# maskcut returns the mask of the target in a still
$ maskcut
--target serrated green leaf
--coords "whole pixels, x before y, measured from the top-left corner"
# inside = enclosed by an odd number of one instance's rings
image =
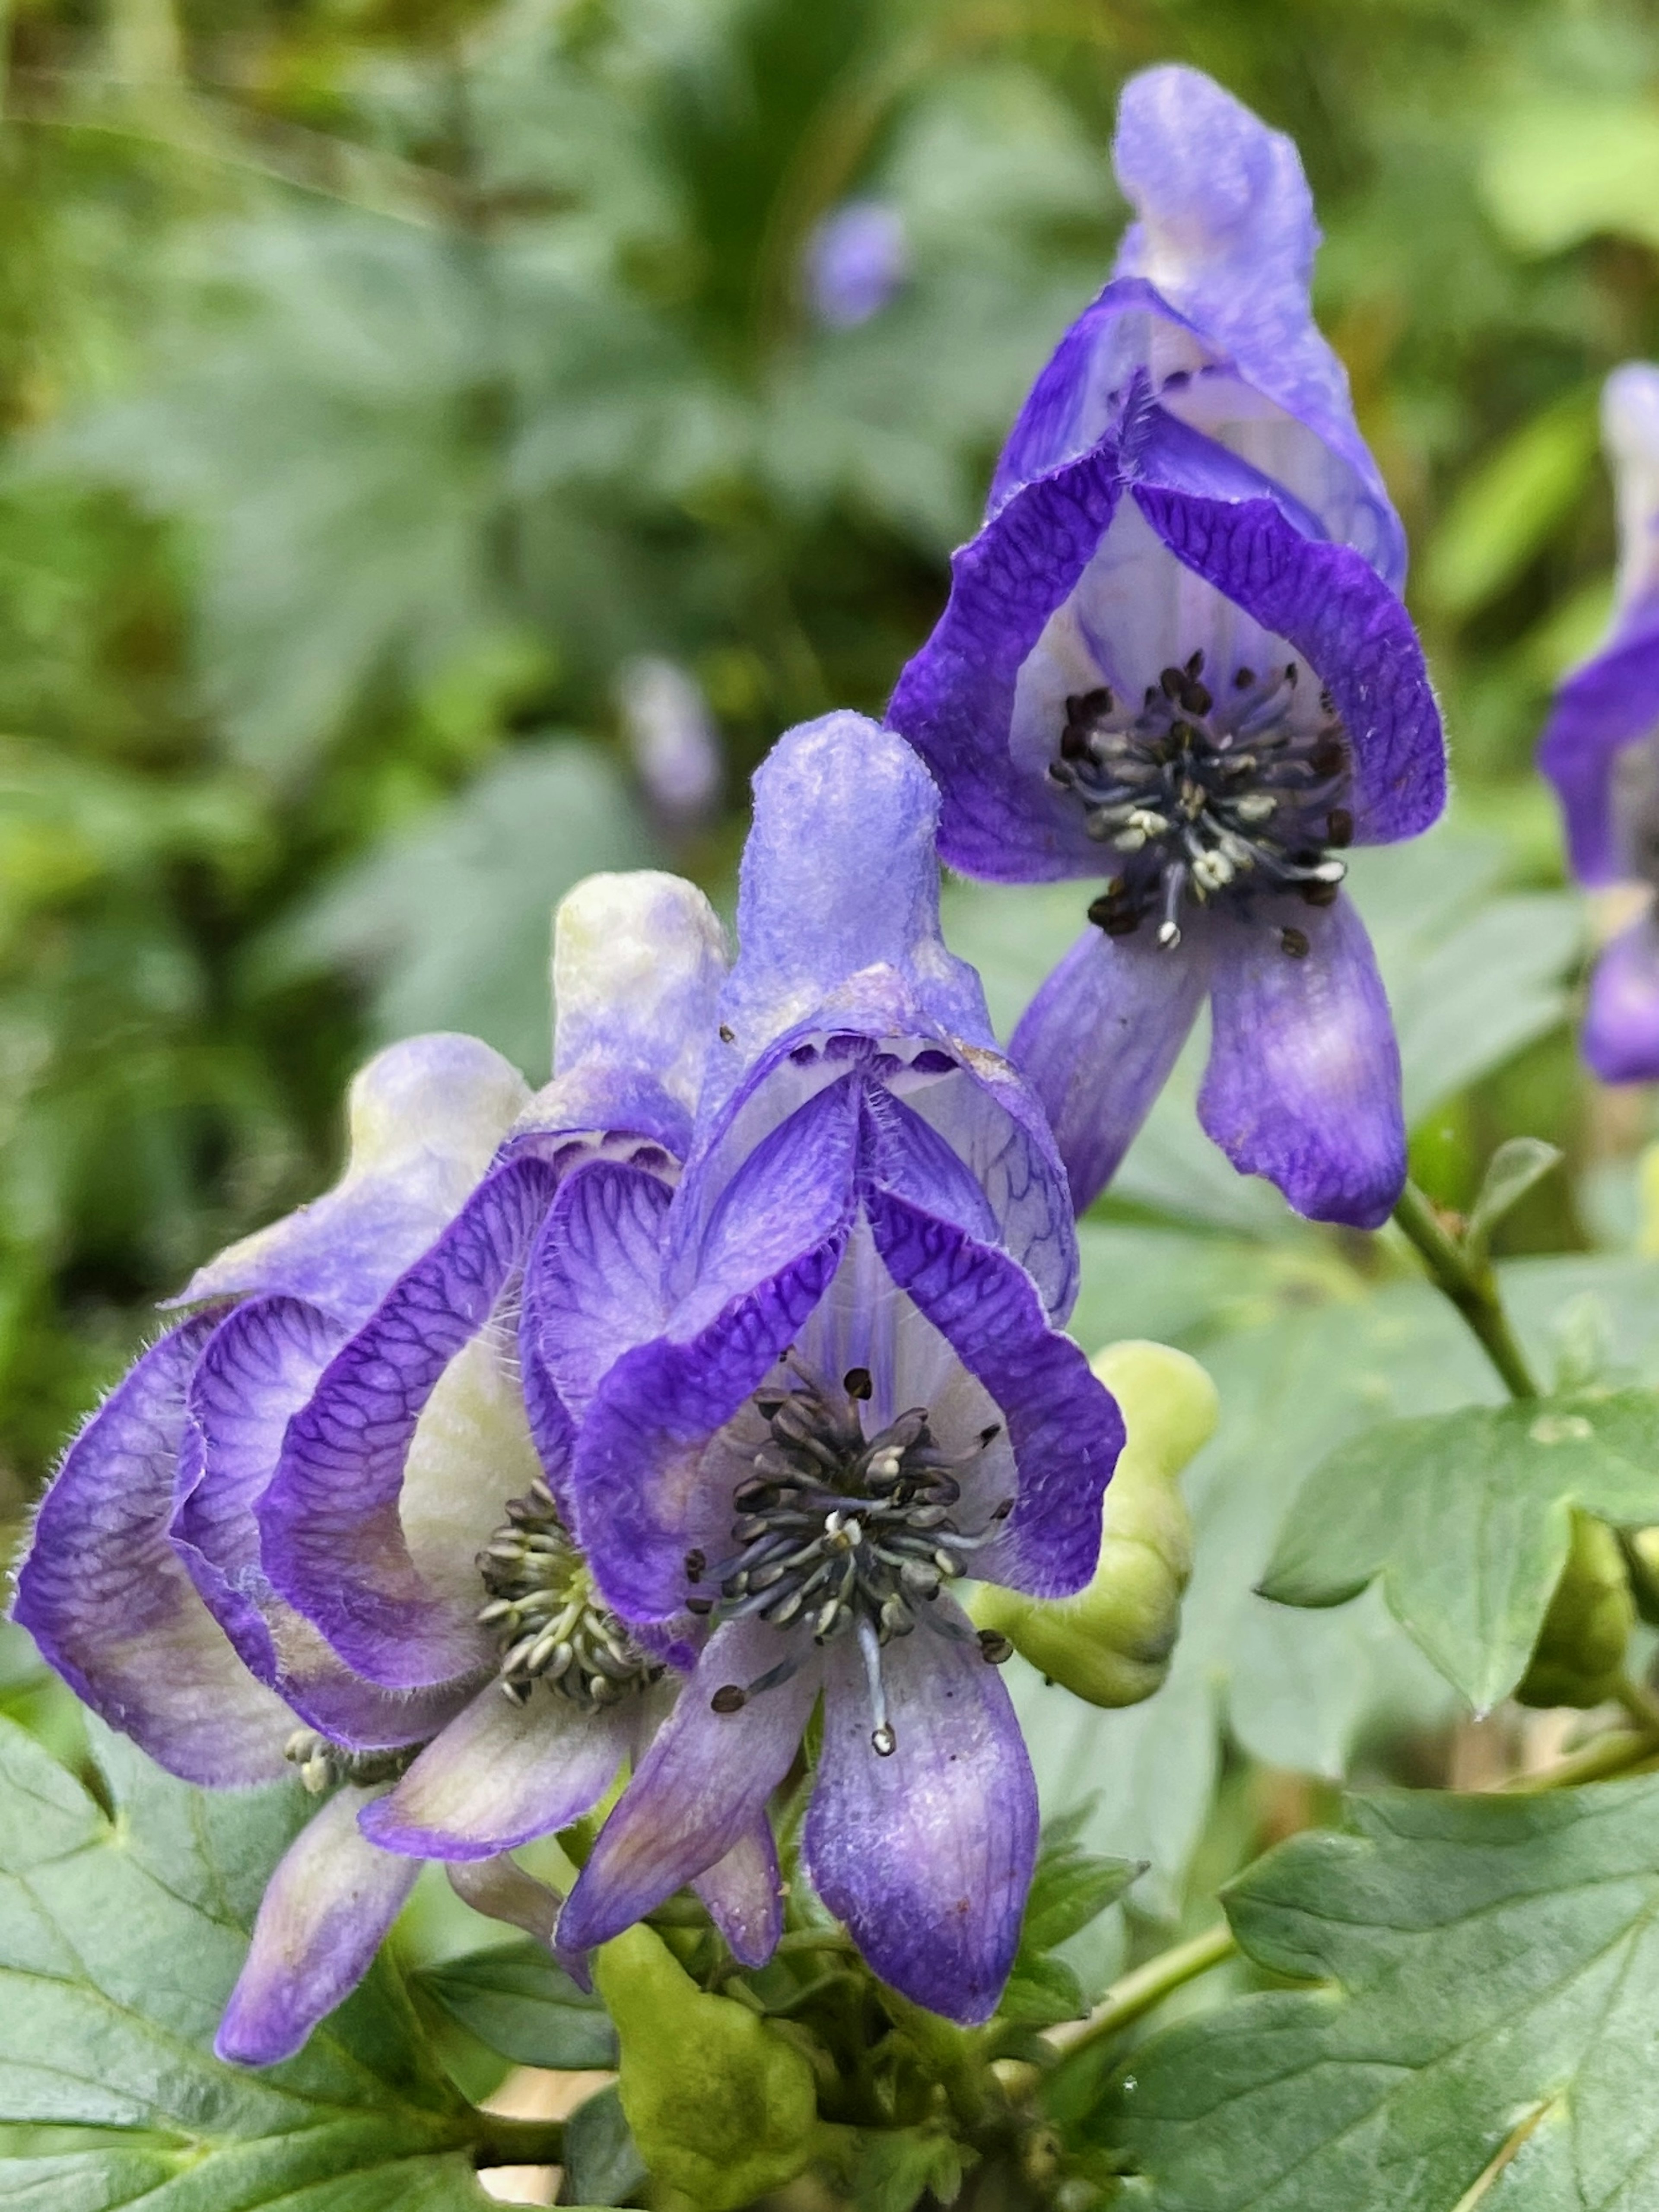
[[[574,2204],[608,2206],[624,2204],[641,2191],[649,2177],[632,2136],[615,2087],[603,2090],[580,2105],[566,2123],[563,2152],[565,2192]]]
[[[421,1970],[415,1978],[420,1990],[488,2046],[517,2063],[549,2069],[576,2070],[611,2069],[617,2062],[617,2038],[599,1998],[580,1990],[538,1944],[527,1939],[475,1952]]]
[[[959,2191],[965,2166],[976,2162],[975,2153],[933,2128],[905,2128],[868,2131],[860,2139],[853,2179],[853,2199],[860,2212],[909,2212],[926,2191],[942,2205],[952,2204]]]
[[[0,2198],[52,2212],[106,2212],[143,2201],[148,2212],[241,2212],[280,2203],[287,2212],[476,2212],[489,2204],[471,2167],[469,2109],[422,2054],[416,2020],[393,1970],[383,1964],[293,2062],[257,2075],[222,2065],[211,2055],[211,2036],[242,1958],[263,1881],[303,1811],[292,1790],[210,1795],[175,1782],[100,1729],[94,1739],[116,1808],[115,1820],[22,1729],[0,1721],[0,2123],[54,2130],[49,2152],[0,2160]]]
[[[1063,1960],[1046,1954],[1022,1951],[997,2010],[999,2020],[1016,2026],[1040,2027],[1085,2015],[1089,2004],[1076,1972]]]
[[[1028,1898],[1022,1934],[1022,1948],[1035,1954],[1051,1951],[1085,1928],[1124,1893],[1143,1869],[1141,1863],[1120,1858],[1091,1856],[1072,1850],[1047,1853],[1039,1860]]]
[[[1573,1507],[1622,1527],[1659,1520],[1659,1399],[1645,1389],[1577,1395],[1385,1424],[1341,1448],[1316,1469],[1296,1502],[1260,1589],[1285,1605],[1340,1605],[1380,1576],[1389,1608],[1444,1675],[1482,1711],[1512,1688],[1523,1673],[1567,1555]]]
[[[1280,1847],[1232,1885],[1224,1902],[1244,1951],[1271,1973],[1334,1983],[1328,1990],[1248,1996],[1141,2045],[1097,2117],[1094,2131],[1144,2174],[1133,2200],[1158,2212],[1454,2212],[1490,2173],[1494,2212],[1632,2212],[1659,2201],[1659,2148],[1645,2087],[1659,2027],[1659,1778],[1549,1796],[1460,1797],[1400,1791],[1353,1801],[1346,1833],[1310,1832]]]

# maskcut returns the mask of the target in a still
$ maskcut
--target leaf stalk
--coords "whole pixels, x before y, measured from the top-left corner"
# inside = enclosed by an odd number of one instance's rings
[[[1413,1183],[1407,1182],[1392,1218],[1422,1259],[1432,1280],[1462,1316],[1513,1398],[1525,1401],[1542,1395],[1510,1326],[1490,1262],[1468,1252],[1446,1229],[1431,1200]]]
[[[1229,1959],[1239,1947],[1231,1927],[1224,1920],[1191,1940],[1166,1950],[1118,1979],[1085,2021],[1064,2024],[1048,2031],[1046,2039],[1054,2048],[1068,2055],[1095,2045],[1143,2016],[1177,1989]]]

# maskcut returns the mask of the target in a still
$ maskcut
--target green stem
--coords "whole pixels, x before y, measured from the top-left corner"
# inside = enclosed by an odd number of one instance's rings
[[[1659,1757],[1659,1729],[1636,1732],[1619,1730],[1605,1735],[1538,1772],[1514,1777],[1499,1786],[1504,1794],[1537,1794],[1618,1776]]]
[[[528,2166],[558,2165],[563,2162],[565,2130],[563,2122],[519,2120],[478,2112],[471,2152],[472,2162],[478,2168],[519,2166]]]
[[[1230,1925],[1223,1922],[1186,1942],[1164,1952],[1118,1979],[1086,2021],[1049,2030],[1047,2039],[1052,2045],[1068,2054],[1092,2046],[1140,2018],[1178,1988],[1227,1960],[1238,1948]]]
[[[1474,1261],[1443,1227],[1430,1199],[1409,1181],[1392,1218],[1421,1256],[1433,1281],[1459,1311],[1514,1399],[1534,1399],[1541,1395],[1508,1321],[1490,1263]]]

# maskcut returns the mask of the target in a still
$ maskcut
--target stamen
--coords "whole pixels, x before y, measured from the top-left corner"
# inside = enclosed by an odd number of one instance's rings
[[[890,1757],[896,1750],[896,1735],[888,1719],[878,1635],[874,1626],[867,1617],[860,1620],[857,1635],[865,1667],[874,1726],[870,1740],[878,1756]]]
[[[339,1784],[364,1787],[401,1778],[423,1747],[418,1744],[378,1750],[354,1750],[335,1743],[317,1731],[302,1728],[294,1732],[284,1743],[283,1758],[298,1769],[299,1778],[308,1794],[319,1796]]]
[[[506,1522],[477,1558],[489,1598],[476,1617],[495,1633],[501,1650],[498,1674],[502,1692],[514,1704],[526,1705],[538,1680],[587,1711],[598,1711],[647,1686],[660,1676],[663,1667],[636,1648],[623,1625],[599,1599],[586,1563],[568,1534],[548,1486],[538,1479],[524,1497],[507,1501]],[[705,1555],[693,1549],[684,1561],[688,1582],[696,1583],[708,1567]],[[714,1601],[691,1599],[689,1610],[712,1612]]]

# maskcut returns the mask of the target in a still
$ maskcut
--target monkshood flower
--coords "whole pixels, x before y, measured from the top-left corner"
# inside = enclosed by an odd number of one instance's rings
[[[857,198],[842,204],[821,219],[806,242],[804,266],[808,301],[816,320],[831,329],[854,328],[875,318],[903,286],[910,273],[910,246],[902,216],[896,207],[878,200]]]
[[[627,661],[618,675],[617,695],[630,755],[651,805],[670,829],[691,829],[712,812],[720,795],[722,766],[719,736],[705,696],[691,674],[674,662],[659,655],[639,655]]]
[[[940,855],[966,873],[1003,881],[1105,876],[1086,933],[1044,985],[1017,1030],[1012,1051],[1048,1108],[1080,1209],[1109,1179],[1208,996],[1213,1034],[1199,1110],[1206,1131],[1240,1170],[1268,1176],[1304,1214],[1368,1227],[1385,1218],[1402,1185],[1405,1160],[1398,1056],[1385,997],[1364,929],[1342,890],[1344,848],[1416,835],[1442,811],[1445,779],[1443,736],[1414,631],[1398,596],[1406,562],[1401,531],[1352,414],[1344,372],[1311,320],[1308,289],[1317,231],[1296,149],[1199,72],[1166,66],[1133,78],[1123,92],[1114,154],[1118,177],[1140,219],[1126,233],[1113,280],[1065,337],[1034,387],[1000,456],[983,529],[954,559],[951,599],[932,639],[901,676],[887,718],[926,757],[944,792]]]
[[[71,1445],[40,1511],[19,1577],[15,1615],[85,1702],[175,1775],[210,1787],[254,1785],[300,1770],[308,1790],[333,1793],[293,1844],[268,1886],[249,1957],[219,2033],[222,2057],[264,2063],[289,2054],[360,1979],[410,1887],[416,1867],[372,1848],[358,1832],[357,1814],[457,1709],[454,1693],[394,1694],[355,1674],[272,1589],[262,1572],[253,1504],[276,1464],[284,1424],[329,1358],[406,1264],[455,1216],[530,1095],[520,1076],[483,1043],[440,1035],[391,1048],[356,1077],[349,1097],[350,1161],[342,1182],[325,1197],[227,1250],[198,1273],[178,1303],[195,1309],[143,1355]]]
[[[740,954],[721,1000],[723,1054],[714,1058],[684,1179],[665,1209],[659,1331],[619,1358],[596,1285],[631,1305],[639,1273],[634,1225],[599,1170],[583,1183],[586,1228],[551,1279],[537,1286],[543,1358],[599,1374],[581,1419],[573,1469],[579,1524],[601,1592],[621,1616],[685,1638],[692,1674],[599,1838],[558,1923],[561,1952],[575,1955],[622,1931],[750,1834],[794,1759],[821,1692],[824,1731],[802,1847],[816,1888],[884,1979],[915,2001],[966,2022],[989,2016],[1011,1968],[1036,1847],[1036,1797],[1021,1733],[994,1662],[1008,1654],[1001,1637],[977,1635],[949,1589],[964,1573],[1049,1596],[1081,1589],[1099,1553],[1102,1494],[1123,1439],[1116,1406],[1054,1321],[1075,1285],[1069,1199],[1046,1130],[994,1046],[977,978],[947,953],[938,932],[935,790],[912,752],[858,716],[842,713],[786,736],[759,774],[739,902]]]
[[[1620,538],[1616,610],[1609,636],[1598,652],[1562,683],[1540,747],[1539,765],[1558,788],[1572,867],[1580,882],[1594,889],[1628,882],[1650,894],[1641,915],[1607,945],[1592,975],[1582,1043],[1586,1059],[1601,1079],[1613,1083],[1659,1079],[1659,938],[1650,896],[1659,884],[1659,367],[1632,362],[1609,377],[1603,394],[1603,431],[1616,485]]]
[[[656,1229],[687,1144],[726,961],[720,926],[701,892],[674,878],[647,872],[589,878],[560,908],[555,945],[556,1078],[519,1118],[467,1200],[326,1361],[288,1421],[274,1474],[257,1504],[263,1566],[274,1587],[353,1673],[392,1697],[445,1702],[447,1721],[390,1790],[362,1810],[364,1836],[407,1864],[422,1855],[483,1863],[580,1817],[639,1752],[672,1702],[673,1678],[659,1650],[632,1635],[597,1595],[578,1540],[567,1474],[574,1419],[586,1377],[542,1358],[530,1279],[586,1217],[586,1180],[602,1167],[601,1189],[625,1214],[636,1267],[654,1273]],[[707,1875],[704,1898],[740,1956],[775,1941],[779,1879],[769,1832],[756,1829]],[[629,1279],[592,1285],[618,1349],[651,1333],[655,1303],[634,1304]]]

